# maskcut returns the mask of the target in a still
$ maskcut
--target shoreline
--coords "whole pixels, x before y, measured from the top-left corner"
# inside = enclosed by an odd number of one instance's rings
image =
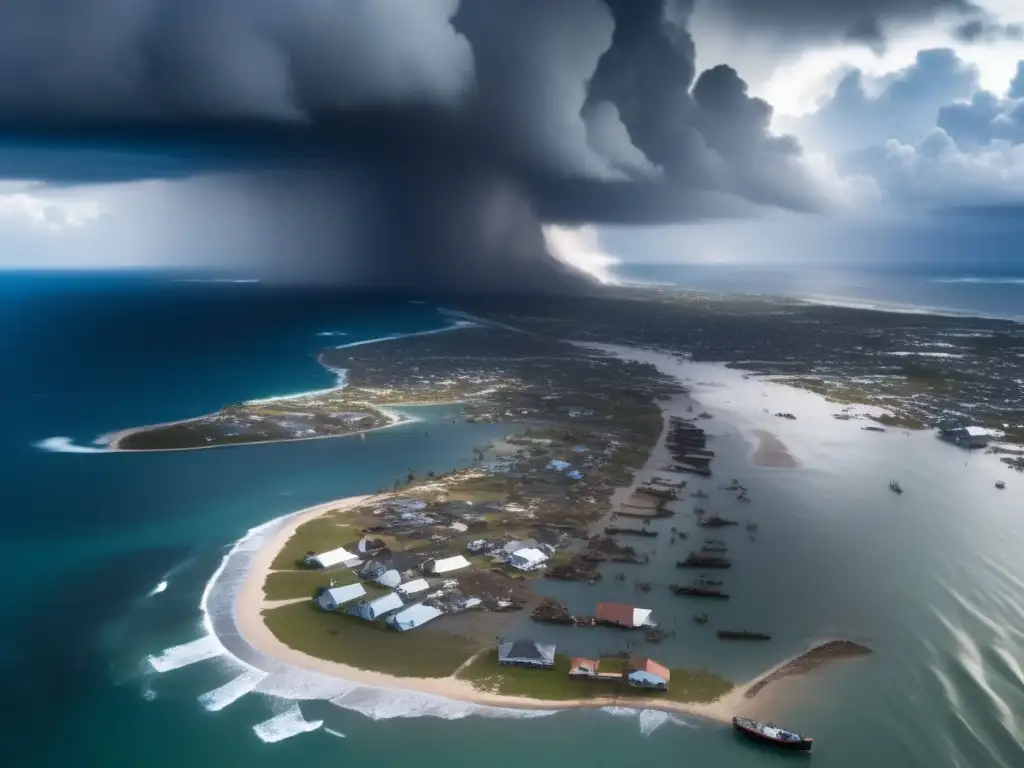
[[[255,552],[236,592],[231,599],[231,609],[238,638],[251,649],[274,661],[356,684],[385,690],[414,692],[492,708],[553,711],[615,707],[636,710],[653,710],[700,718],[720,724],[730,724],[732,716],[740,714],[759,714],[771,699],[762,692],[773,683],[804,675],[825,664],[872,652],[846,640],[822,639],[809,643],[805,649],[779,662],[711,702],[682,702],[655,697],[609,696],[581,699],[542,699],[492,693],[475,688],[471,682],[452,675],[438,678],[401,677],[318,658],[290,647],[276,637],[264,621],[264,611],[276,605],[265,599],[263,589],[277,555],[300,526],[330,511],[350,510],[369,501],[383,499],[393,495],[388,493],[344,498],[296,511],[282,518],[279,528]],[[645,471],[656,461],[663,446],[662,438],[652,448],[647,461],[629,486],[617,489],[615,493],[628,495]],[[670,427],[673,405],[681,401],[694,402],[688,394],[660,404],[664,425],[660,439]],[[607,515],[598,525],[614,513],[614,504]],[[849,648],[859,648],[858,653],[851,653]]]
[[[130,428],[101,435],[93,444],[105,448],[104,452],[121,453],[158,453],[208,450],[288,443],[316,440],[347,438],[422,421],[419,417],[409,414],[405,414],[388,406],[380,407],[375,406],[384,416],[390,419],[389,423],[336,435],[322,435],[243,442],[213,444],[202,446],[192,446],[172,448],[120,448],[120,442],[133,435],[152,430],[194,422],[213,416],[213,413],[165,423]],[[399,407],[421,407],[434,404],[453,404],[455,403],[402,403]],[[285,399],[296,399],[293,395]]]

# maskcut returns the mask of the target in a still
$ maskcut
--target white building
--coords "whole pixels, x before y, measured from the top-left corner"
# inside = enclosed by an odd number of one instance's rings
[[[452,557],[430,561],[428,564],[428,570],[435,574],[442,574],[470,566],[470,562],[462,555],[457,555]]]
[[[374,581],[379,585],[393,589],[399,586],[401,582],[401,574],[396,569],[391,569],[385,571],[375,578]]]
[[[509,565],[523,571],[532,571],[542,567],[549,558],[546,554],[539,549],[535,548],[523,548],[514,552],[508,557],[507,562]]]
[[[348,551],[343,546],[320,554],[308,555],[305,559],[308,564],[321,568],[329,568],[341,564],[360,560],[358,556]]]
[[[339,587],[330,588],[325,590],[318,596],[316,601],[321,608],[327,611],[334,611],[343,605],[366,595],[366,591],[362,584],[357,583]]]
[[[397,590],[402,596],[407,598],[420,593],[429,589],[429,583],[424,579],[417,579],[398,586]]]
[[[349,606],[348,613],[368,621],[374,621],[391,612],[401,609],[404,604],[400,596],[395,591],[370,602],[365,601]]]
[[[400,631],[405,631],[416,628],[442,615],[442,611],[434,607],[421,604],[417,604],[409,607],[387,618],[387,624],[391,627]]]

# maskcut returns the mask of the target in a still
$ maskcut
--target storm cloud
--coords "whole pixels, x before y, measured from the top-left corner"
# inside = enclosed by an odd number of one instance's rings
[[[550,254],[542,226],[561,223],[683,221],[748,214],[764,207],[816,212],[831,204],[807,168],[797,140],[770,133],[771,105],[749,95],[742,77],[725,63],[697,73],[695,43],[688,29],[695,0],[90,0],[12,0],[0,6],[0,128],[63,143],[140,151],[162,161],[139,164],[139,176],[162,174],[170,164],[176,176],[228,171],[240,175],[232,190],[249,204],[253,262],[284,272],[318,267],[317,274],[404,287],[567,288],[577,275]],[[723,0],[714,7],[729,16],[801,36],[835,37],[883,20],[967,9],[962,0],[832,0]],[[39,176],[74,184],[50,165]]]

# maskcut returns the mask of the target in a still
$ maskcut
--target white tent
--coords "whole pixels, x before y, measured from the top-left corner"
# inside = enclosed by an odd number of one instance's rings
[[[384,596],[370,602],[361,602],[348,608],[349,613],[368,621],[373,621],[388,613],[399,609],[403,607],[403,603],[400,596],[396,592],[391,592]]]
[[[384,572],[374,579],[375,582],[380,585],[385,587],[394,588],[399,586],[401,582],[401,576],[399,572],[393,568]]]
[[[462,555],[457,555],[452,557],[433,561],[431,567],[431,571],[436,574],[442,574],[470,566],[470,562]]]
[[[541,567],[548,559],[548,555],[536,548],[524,548],[518,550],[511,554],[507,560],[508,564],[520,570],[527,571],[531,571]]]
[[[442,615],[442,611],[434,607],[421,604],[417,604],[409,607],[389,617],[386,622],[392,627],[401,631],[406,631],[420,626]]]
[[[332,588],[324,590],[318,597],[317,602],[322,609],[329,611],[333,611],[344,604],[361,597],[365,596],[366,592],[362,584],[357,583],[339,587]]]
[[[401,594],[406,597],[417,594],[426,590],[429,589],[429,583],[424,579],[417,579],[412,581],[402,584],[397,587],[397,591]]]
[[[358,556],[348,551],[343,546],[338,548],[307,557],[307,562],[321,568],[328,568],[343,563],[358,560]]]

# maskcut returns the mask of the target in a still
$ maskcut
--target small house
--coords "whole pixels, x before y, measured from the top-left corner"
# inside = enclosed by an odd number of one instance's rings
[[[364,600],[350,606],[347,610],[349,614],[363,619],[367,621],[375,621],[389,613],[401,609],[404,604],[400,596],[395,591],[372,601]]]
[[[327,611],[334,611],[343,605],[366,595],[366,591],[362,584],[357,583],[340,587],[336,587],[325,589],[317,596],[316,601],[321,608]]]
[[[407,631],[418,627],[442,615],[442,611],[435,607],[421,604],[411,606],[388,617],[387,622],[388,626],[399,631]]]
[[[393,568],[392,562],[387,559],[372,559],[364,562],[358,569],[358,575],[361,580],[368,581],[375,581],[385,573]]]
[[[538,643],[532,640],[523,639],[512,641],[501,640],[498,644],[498,662],[503,664],[548,669],[554,668],[555,659],[555,645]]]
[[[596,617],[599,623],[630,629],[645,628],[653,628],[658,625],[652,620],[653,610],[638,608],[625,604],[610,602],[602,602],[597,604]]]
[[[334,549],[318,554],[311,553],[306,555],[304,562],[309,566],[326,569],[341,564],[356,562],[359,560],[358,556],[350,552],[343,547]]]
[[[979,448],[984,447],[989,443],[991,436],[988,430],[984,428],[976,426],[960,426],[940,430],[940,436],[962,447],[971,448]]]
[[[523,571],[532,571],[541,568],[550,557],[538,548],[523,548],[514,552],[508,557],[507,562],[509,565]]]
[[[401,583],[401,574],[396,569],[390,569],[385,571],[375,578],[374,582],[381,586],[393,589],[398,587]]]
[[[649,659],[635,659],[630,661],[624,673],[627,684],[633,687],[661,690],[668,690],[670,675],[669,669]]]
[[[598,677],[598,661],[578,657],[571,659],[569,674],[571,677],[594,678]]]
[[[404,584],[400,584],[396,590],[399,594],[406,598],[416,595],[429,589],[429,583],[423,578],[410,581]]]
[[[442,574],[470,566],[470,562],[462,555],[457,555],[452,557],[428,561],[426,568],[429,572],[436,574]]]

